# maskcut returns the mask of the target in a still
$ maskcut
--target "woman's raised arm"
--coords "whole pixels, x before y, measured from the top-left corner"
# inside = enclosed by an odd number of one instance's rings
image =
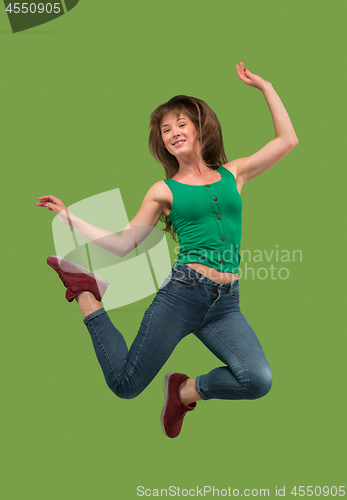
[[[125,256],[142,242],[150,233],[154,228],[163,212],[163,204],[160,200],[158,183],[156,183],[148,191],[137,214],[123,230],[120,235],[99,228],[77,217],[71,213],[60,199],[50,195],[39,197],[36,206],[43,207],[55,212],[63,223],[70,226],[72,229],[92,243],[104,249],[121,257]]]
[[[276,138],[268,143],[262,148],[251,156],[237,159],[227,164],[229,168],[236,165],[237,169],[237,177],[240,183],[244,183],[261,174],[277,163],[293,149],[298,143],[298,139],[288,114],[280,98],[274,89],[271,83],[245,69],[242,61],[240,65],[236,65],[237,72],[239,77],[245,84],[255,87],[262,91],[272,114]]]

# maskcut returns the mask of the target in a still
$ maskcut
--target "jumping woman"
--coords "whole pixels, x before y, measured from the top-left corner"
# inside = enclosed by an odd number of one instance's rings
[[[91,336],[94,348],[109,388],[119,397],[127,399],[136,397],[146,388],[161,369],[177,345],[183,338],[192,333],[224,364],[193,379],[184,374],[171,372],[164,377],[164,404],[161,416],[161,425],[166,436],[173,438],[179,435],[185,414],[195,408],[197,401],[215,399],[239,400],[260,398],[270,391],[272,380],[271,370],[261,346],[253,330],[240,310],[238,270],[240,254],[242,211],[241,189],[246,182],[261,174],[277,163],[297,145],[298,139],[285,108],[271,83],[245,69],[242,62],[236,67],[239,78],[246,84],[262,91],[272,114],[276,137],[251,156],[228,161],[224,149],[220,124],[214,112],[204,101],[196,98],[180,95],[159,106],[151,115],[149,145],[152,155],[165,169],[166,179],[156,182],[148,191],[137,214],[119,235],[97,228],[71,214],[61,200],[53,196],[42,196],[36,205],[54,212],[61,220],[90,241],[122,257],[141,243],[160,220],[166,223],[165,232],[178,236],[180,248],[176,263],[146,311],[137,334],[129,350],[121,333],[112,323],[107,313],[100,303],[109,283],[104,279],[75,263],[57,256],[50,256],[46,261],[57,273],[67,289],[66,298],[69,302],[76,300],[84,316],[84,322]]]

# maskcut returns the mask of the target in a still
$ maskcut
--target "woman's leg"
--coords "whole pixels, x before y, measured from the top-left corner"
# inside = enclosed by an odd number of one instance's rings
[[[204,315],[204,311],[197,311],[196,315],[192,314],[194,307],[192,303],[192,289],[172,285],[164,290],[159,290],[143,317],[139,330],[130,348],[128,348],[122,334],[112,323],[108,315],[98,302],[89,295],[82,293],[76,297],[83,314],[90,312],[83,320],[89,331],[97,357],[109,387],[117,396],[127,399],[135,397],[143,391],[160,370],[167,360],[178,343],[196,328]],[[195,303],[199,308],[199,302],[197,298]]]
[[[202,399],[254,399],[262,397],[268,393],[272,384],[272,373],[261,345],[255,333],[245,317],[241,312],[239,307],[238,286],[219,298],[220,304],[206,316],[205,320],[194,333],[225,365],[215,369],[206,374],[197,377],[195,383],[196,390]]]
[[[272,384],[272,376],[271,371],[262,348],[254,332],[243,315],[240,313],[235,315],[226,322],[212,322],[197,333],[197,337],[226,365],[215,369],[204,375],[198,376],[196,380],[196,389],[202,399],[254,399],[262,397],[268,393]]]
[[[112,323],[106,312],[99,303],[109,284],[104,278],[79,265],[74,262],[55,255],[48,257],[47,264],[56,272],[67,289],[65,297],[70,302],[76,300],[84,316],[84,321],[91,335],[95,351],[108,384],[112,391],[120,397],[129,398],[137,396],[150,382],[161,368],[179,341],[197,327],[204,314],[199,301],[195,296],[194,292],[196,281],[188,276],[183,275],[172,270],[164,282],[144,316],[137,336],[129,351],[122,335]],[[171,285],[170,278],[177,283],[168,289],[167,285]],[[192,309],[196,314],[192,316]]]
[[[191,287],[193,281],[177,273],[172,281],[157,294],[144,316],[137,336],[129,352],[122,335],[112,323],[100,304],[90,292],[78,293],[76,299],[85,317],[85,322],[91,335],[95,350],[107,382],[113,392],[122,397],[129,398],[134,397],[146,387],[162,367],[179,341],[192,331],[225,365],[195,379],[188,379],[180,386],[179,393],[181,401],[187,405],[200,399],[253,399],[263,396],[270,390],[272,378],[271,371],[261,346],[253,330],[241,312],[239,307],[238,284],[225,293],[215,295],[216,288],[212,291],[201,286],[201,294],[194,294],[195,286]],[[210,306],[206,313],[206,305]]]

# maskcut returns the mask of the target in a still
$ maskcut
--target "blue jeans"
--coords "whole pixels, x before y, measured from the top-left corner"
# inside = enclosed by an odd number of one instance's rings
[[[102,308],[85,317],[84,322],[91,336],[94,348],[109,388],[119,397],[127,399],[134,398],[144,390],[161,369],[177,345],[183,338],[192,333],[221,361],[222,365],[205,374],[196,377],[195,388],[203,400],[212,399],[254,399],[262,397],[270,390],[272,382],[272,374],[262,348],[253,330],[240,310],[239,299],[239,280],[224,284],[218,284],[188,266],[176,264],[157,293],[144,315],[137,335],[129,350],[121,333],[112,323],[106,311]]]

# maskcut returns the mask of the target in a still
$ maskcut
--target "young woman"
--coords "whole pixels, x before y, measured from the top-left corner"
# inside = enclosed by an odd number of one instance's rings
[[[178,436],[186,413],[194,409],[198,400],[221,399],[235,400],[260,398],[269,391],[272,383],[271,371],[261,346],[254,332],[240,310],[238,270],[240,259],[241,220],[242,204],[240,195],[243,184],[264,172],[278,162],[294,148],[298,141],[289,117],[279,97],[269,82],[245,69],[243,62],[236,66],[239,78],[245,83],[262,91],[272,114],[276,137],[253,155],[228,162],[224,150],[220,124],[214,112],[201,100],[186,96],[177,96],[157,108],[151,115],[149,144],[152,155],[164,166],[167,179],[157,182],[149,189],[137,214],[120,235],[97,228],[71,214],[61,200],[51,196],[42,196],[36,205],[55,212],[65,224],[72,226],[78,233],[103,248],[122,256],[138,245],[162,219],[166,222],[166,231],[179,236],[180,250],[177,261],[145,313],[137,335],[129,351],[120,331],[114,326],[100,302],[109,282],[72,262],[57,256],[50,256],[46,261],[59,275],[67,289],[66,296],[68,301],[76,300],[82,312],[108,386],[119,397],[132,398],[141,393],[159,372],[181,339],[193,332],[223,364],[206,374],[202,374],[193,379],[184,374],[169,372],[164,379],[164,405],[161,416],[161,422],[164,433],[171,438]]]

